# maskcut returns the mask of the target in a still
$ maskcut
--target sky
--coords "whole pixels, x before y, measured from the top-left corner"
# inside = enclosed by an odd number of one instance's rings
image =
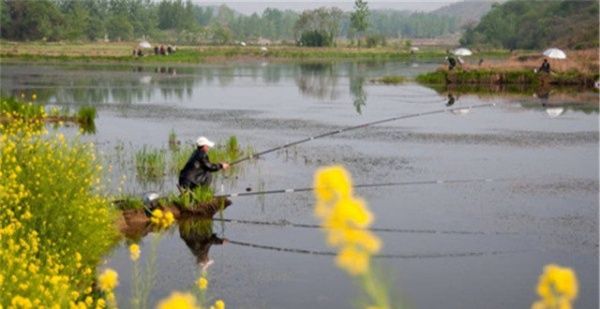
[[[288,9],[299,11],[307,9],[313,9],[324,6],[329,7],[335,6],[345,11],[353,11],[354,0],[339,1],[341,0],[323,0],[319,1],[313,0],[271,0],[267,1],[245,0],[228,1],[210,0],[192,0],[192,2],[201,5],[217,6],[223,4],[243,14],[259,13],[269,7],[283,10]],[[367,0],[370,9],[387,9],[422,11],[430,11],[452,3],[461,1],[463,0],[441,0],[429,1],[407,0]]]

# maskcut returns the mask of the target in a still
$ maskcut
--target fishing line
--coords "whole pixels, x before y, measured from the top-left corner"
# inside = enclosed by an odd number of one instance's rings
[[[371,255],[375,258],[394,259],[418,259],[441,258],[450,258],[473,257],[514,253],[521,252],[519,251],[493,251],[489,252],[479,251],[473,252],[440,253],[429,253],[421,254],[417,253],[413,254],[383,254]],[[253,243],[236,241],[232,240],[226,240],[231,244],[258,249],[301,254],[328,256],[333,256],[337,255],[337,252],[329,251],[309,250],[305,249],[291,248],[272,246]]]
[[[414,234],[435,234],[458,235],[518,235],[518,233],[510,232],[492,232],[470,231],[441,230],[423,229],[408,229],[386,228],[380,228],[375,227],[371,228],[363,229],[368,231],[377,232],[397,233]],[[292,223],[292,222],[286,220],[274,221],[268,221],[246,220],[226,218],[212,218],[213,221],[242,224],[257,225],[285,227],[303,228],[312,229],[323,229],[324,227],[319,225],[313,224]]]
[[[266,154],[280,150],[314,140],[333,135],[370,126],[393,121],[437,114],[459,110],[480,108],[494,106],[496,103],[489,103],[464,107],[447,108],[425,112],[393,117],[349,127],[324,133],[299,140],[280,146],[257,153],[249,155],[245,157],[232,162],[229,164],[232,166],[251,159],[255,159]]]
[[[384,183],[362,184],[354,185],[353,188],[370,188],[375,187],[398,186],[421,185],[448,184],[480,183],[488,183],[512,180],[508,178],[499,178],[495,179],[491,178],[478,178],[476,179],[462,179],[440,180],[409,181],[403,182],[390,182]],[[303,188],[295,188],[279,189],[251,192],[242,192],[219,195],[215,195],[215,197],[235,197],[248,196],[272,194],[281,194],[313,191],[315,187],[305,187]]]

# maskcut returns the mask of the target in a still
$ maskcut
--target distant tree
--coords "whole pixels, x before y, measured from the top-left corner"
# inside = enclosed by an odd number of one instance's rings
[[[332,8],[328,9],[323,7],[315,10],[304,10],[294,25],[294,31],[296,39],[300,41],[301,37],[308,38],[315,38],[307,41],[308,42],[318,42],[326,45],[315,45],[317,46],[330,46],[335,44],[335,37],[338,35],[340,27],[340,20],[343,12],[337,8]],[[316,39],[319,37],[324,37],[321,39]]]
[[[111,40],[115,40],[119,41],[132,39],[133,35],[133,27],[125,15],[115,15],[117,16],[112,16],[109,20],[107,24],[107,29],[108,35]]]
[[[369,26],[368,18],[369,14],[369,11],[367,2],[362,0],[355,0],[354,8],[354,12],[350,14],[351,27],[352,33],[358,34],[359,42],[361,37],[362,37]]]

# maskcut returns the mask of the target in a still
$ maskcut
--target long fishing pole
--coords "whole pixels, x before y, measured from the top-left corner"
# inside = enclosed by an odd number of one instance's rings
[[[507,178],[478,178],[476,179],[462,179],[440,180],[407,181],[403,182],[392,182],[382,183],[362,184],[354,185],[353,188],[368,188],[375,187],[398,186],[421,185],[447,184],[468,183],[488,183],[512,180]],[[261,191],[251,192],[242,192],[216,195],[213,197],[222,197],[222,198],[259,195],[276,194],[280,194],[311,191],[315,189],[314,187],[305,187],[301,188],[296,188],[278,189]]]
[[[228,165],[235,165],[248,160],[258,158],[263,155],[297,145],[317,139],[349,131],[367,127],[388,122],[399,120],[419,117],[423,116],[455,111],[456,110],[471,109],[495,106],[495,103],[489,103],[485,104],[475,105],[464,107],[447,108],[425,112],[393,117],[358,125],[352,126],[337,130],[324,133],[299,140],[280,146],[250,155],[232,162]]]

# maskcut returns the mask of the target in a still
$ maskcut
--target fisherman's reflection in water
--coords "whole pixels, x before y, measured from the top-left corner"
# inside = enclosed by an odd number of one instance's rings
[[[541,87],[540,87],[535,91],[534,96],[540,99],[540,101],[543,107],[546,107],[548,104],[550,93],[550,87],[543,86]]]
[[[448,100],[446,104],[447,107],[448,105],[448,107],[453,105],[454,104],[456,99],[452,93],[448,93]]]
[[[196,262],[203,272],[207,270],[209,266],[215,262],[209,257],[209,251],[212,245],[221,245],[226,243],[229,241],[224,238],[220,238],[212,231],[212,220],[204,218],[188,218],[179,220],[179,231],[181,239],[182,239],[196,258]]]

